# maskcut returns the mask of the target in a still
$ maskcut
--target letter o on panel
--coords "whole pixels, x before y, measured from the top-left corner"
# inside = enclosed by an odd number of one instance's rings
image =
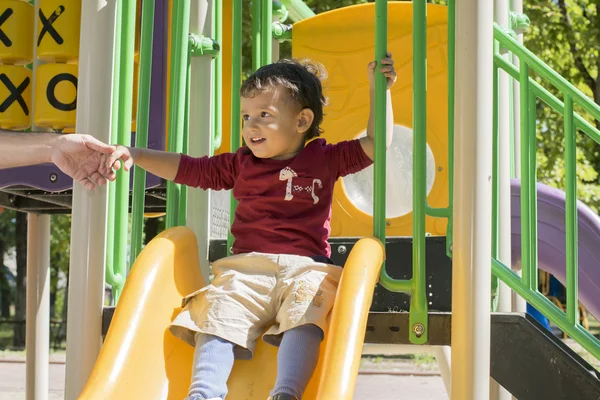
[[[38,66],[36,73],[36,103],[34,119],[35,124],[41,127],[50,128],[57,130],[62,130],[75,127],[76,119],[77,89],[78,66],[73,64],[46,64]]]

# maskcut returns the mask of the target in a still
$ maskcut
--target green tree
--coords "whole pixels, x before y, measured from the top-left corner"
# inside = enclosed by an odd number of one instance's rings
[[[58,293],[58,282],[61,277],[68,278],[70,251],[71,219],[71,215],[52,215],[51,220],[50,273],[51,280],[50,283],[50,312],[51,318],[62,319],[62,309],[56,309],[56,304]],[[65,303],[62,307],[66,307]],[[66,292],[66,285],[64,289]]]
[[[531,26],[524,33],[525,45],[555,70],[600,105],[600,80],[598,74],[600,63],[600,0],[527,0],[524,11],[532,21]],[[565,189],[564,139],[563,117],[538,101],[537,113],[538,125],[538,180],[558,188]],[[600,155],[598,151],[598,144],[581,133],[578,137],[577,161],[578,197],[596,211],[600,210],[600,178],[597,171],[600,170]],[[547,89],[562,99],[562,95],[555,88],[536,78]],[[600,129],[600,122],[594,120],[582,110],[577,111]]]
[[[9,283],[9,272],[4,263],[4,258],[14,246],[15,216],[15,212],[11,210],[4,210],[0,215],[0,316],[4,319],[10,319],[10,307],[13,301],[14,294],[14,290]]]

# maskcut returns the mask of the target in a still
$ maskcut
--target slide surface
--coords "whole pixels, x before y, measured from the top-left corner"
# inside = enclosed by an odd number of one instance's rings
[[[538,258],[539,268],[553,275],[564,285],[566,271],[565,192],[538,182],[537,186],[538,222]],[[600,318],[600,217],[583,203],[578,201],[577,205],[578,217],[578,230],[579,298],[584,307],[596,318]],[[521,234],[520,181],[513,178],[511,182],[511,210],[512,218],[511,222],[512,238],[512,264],[516,265],[521,259]]]
[[[185,399],[190,382],[193,348],[170,334],[167,326],[181,310],[181,297],[205,285],[199,267],[196,236],[189,228],[179,227],[165,231],[148,244],[138,258],[128,278],[104,343],[92,373],[79,399]],[[360,240],[352,249],[342,275],[327,337],[322,345],[319,364],[303,399],[336,400],[352,400],[373,292],[384,257],[384,248],[377,239],[366,238]],[[229,391],[227,399],[266,400],[274,383],[276,370],[276,349],[260,341],[253,361],[237,361],[228,383]],[[321,377],[321,370],[327,371],[326,378]]]

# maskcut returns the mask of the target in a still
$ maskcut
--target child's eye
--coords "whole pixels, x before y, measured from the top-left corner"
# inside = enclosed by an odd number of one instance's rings
[[[261,117],[265,118],[266,117],[270,116],[270,114],[266,112],[261,112]]]
[[[248,121],[250,117],[249,116],[248,114],[244,114],[242,117],[243,122],[244,121]]]

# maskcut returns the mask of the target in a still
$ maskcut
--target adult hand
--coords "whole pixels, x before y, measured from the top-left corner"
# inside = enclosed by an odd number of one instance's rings
[[[91,190],[98,186],[106,184],[107,180],[114,180],[114,175],[110,176],[104,176],[99,171],[101,159],[103,154],[109,154],[115,151],[116,147],[105,144],[91,136],[87,135],[71,134],[66,134],[58,136],[52,146],[51,162],[55,164],[61,171],[70,176],[76,181],[83,185],[86,189]]]

